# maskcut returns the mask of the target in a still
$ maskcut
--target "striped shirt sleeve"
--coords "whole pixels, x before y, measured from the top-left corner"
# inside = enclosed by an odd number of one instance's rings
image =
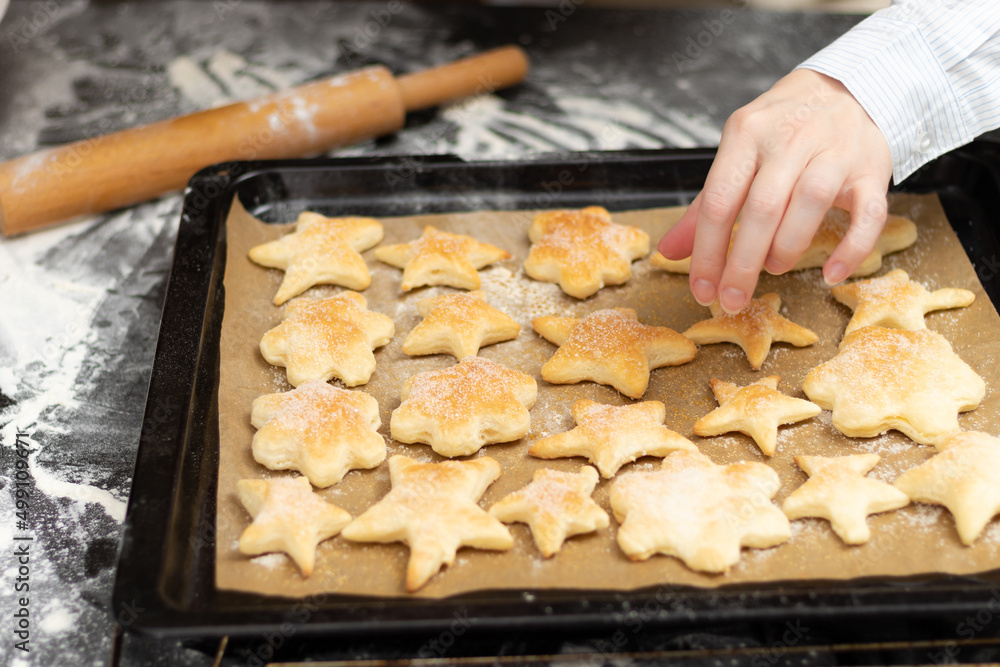
[[[1000,3],[995,0],[903,0],[868,17],[823,50],[799,65],[840,80],[860,103],[885,136],[892,152],[894,180],[897,184],[922,165],[947,151],[969,142],[984,131],[1000,127]]]

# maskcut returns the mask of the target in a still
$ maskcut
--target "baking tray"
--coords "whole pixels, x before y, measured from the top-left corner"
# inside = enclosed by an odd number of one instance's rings
[[[863,631],[873,619],[903,621],[899,628],[920,620],[953,621],[988,607],[1000,586],[1000,570],[971,577],[944,576],[731,586],[710,590],[671,586],[629,593],[598,591],[489,591],[443,599],[373,598],[326,595],[296,600],[217,590],[213,581],[216,480],[218,457],[217,394],[225,260],[225,221],[234,195],[254,215],[267,222],[290,222],[304,207],[330,215],[394,216],[483,209],[511,210],[602,205],[613,211],[687,204],[701,188],[715,151],[697,149],[576,153],[505,162],[465,162],[453,156],[407,156],[300,161],[237,162],[213,166],[195,175],[186,191],[144,415],[114,592],[114,609],[131,609],[128,629],[156,635],[195,638],[268,636],[292,625],[295,637],[396,637],[406,633],[446,632],[460,618],[475,619],[476,633],[541,631],[548,633],[612,630],[639,618],[646,627],[708,626],[729,623],[807,622]],[[940,158],[904,183],[900,190],[937,193],[993,304],[1000,304],[1000,244],[996,220],[1000,222],[1000,145],[985,138]]]

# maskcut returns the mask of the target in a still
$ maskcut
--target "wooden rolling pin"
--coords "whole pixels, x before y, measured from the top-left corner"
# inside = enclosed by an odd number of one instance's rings
[[[0,164],[0,233],[7,236],[27,232],[61,221],[131,205],[184,187],[194,173],[211,164],[224,161],[305,157],[320,154],[332,148],[397,131],[403,126],[406,112],[431,107],[474,94],[490,92],[523,81],[528,69],[528,60],[520,47],[508,46],[429,70],[396,78],[384,67],[376,66],[269,95],[31,154]]]

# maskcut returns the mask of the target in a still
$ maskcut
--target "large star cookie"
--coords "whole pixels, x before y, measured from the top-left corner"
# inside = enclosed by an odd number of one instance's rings
[[[680,365],[694,358],[697,348],[691,341],[670,328],[644,325],[639,322],[634,310],[626,308],[600,309],[581,319],[552,316],[539,317],[532,321],[533,329],[547,340],[560,347],[542,367],[542,378],[549,382],[559,384],[570,384],[588,380],[611,386],[630,398],[640,398],[646,390],[651,370],[665,366]]]
[[[500,476],[500,465],[489,456],[467,461],[447,461],[439,463],[421,463],[397,454],[388,460],[392,488],[385,496],[346,527],[342,534],[345,539],[361,542],[404,542],[411,550],[406,576],[406,590],[412,592],[420,588],[444,565],[452,565],[459,547],[466,546],[480,549],[507,550],[513,546],[513,538],[503,524],[478,506],[477,502],[488,486]]]
[[[760,369],[774,342],[786,342],[799,347],[812,345],[819,340],[815,333],[782,317],[778,312],[781,305],[781,299],[776,293],[768,293],[757,299],[752,299],[747,308],[737,314],[726,314],[716,301],[710,307],[712,318],[696,323],[683,334],[697,344],[711,344],[725,342],[737,344],[744,350],[751,366],[755,371]]]
[[[383,237],[383,226],[375,219],[363,217],[330,218],[311,212],[302,212],[297,219],[295,231],[276,240],[250,248],[249,255],[251,260],[263,266],[285,270],[285,275],[273,301],[277,306],[317,284],[334,284],[357,290],[368,288],[371,279],[366,263],[359,253],[377,244]]]
[[[538,439],[529,449],[529,455],[546,459],[583,456],[596,466],[605,478],[612,478],[622,466],[643,456],[663,457],[675,451],[683,449],[695,450],[695,445],[663,424],[667,412],[661,401],[646,401],[623,406],[604,405],[587,399],[580,399],[571,407],[576,426],[572,430]]]
[[[337,388],[323,381],[311,381],[291,391],[260,396],[252,404],[251,422],[258,430],[252,441],[252,453],[257,462],[273,470],[291,469],[302,472],[314,486],[324,488],[339,482],[350,469],[371,469],[385,460],[386,443],[377,431],[380,424],[379,405],[369,394]]]
[[[592,532],[609,526],[609,516],[590,498],[599,479],[596,469],[585,465],[577,474],[549,469],[539,469],[534,472],[532,482],[521,489],[506,496],[491,507],[489,513],[504,523],[522,522],[529,525],[535,542],[544,557],[549,558],[559,551],[567,537]]]
[[[238,544],[241,553],[253,556],[274,552],[284,552],[292,558],[306,578],[312,574],[315,562],[315,550],[319,543],[339,533],[351,520],[350,514],[338,507],[326,502],[312,491],[311,483],[304,477],[283,478],[264,480],[238,480],[237,487],[240,500],[254,520],[241,534]]]
[[[825,216],[807,248],[796,263],[790,270],[799,270],[822,267],[845,235],[850,223],[850,218],[847,212],[838,208],[831,208]],[[898,215],[889,215],[873,250],[851,275],[855,277],[870,275],[881,267],[883,256],[907,248],[915,242],[917,237],[917,226],[911,221]],[[669,260],[657,251],[650,259],[652,266],[670,272],[686,274],[690,272],[690,258],[678,260]],[[733,233],[738,228],[738,224],[734,226]]]
[[[808,480],[785,499],[782,508],[789,519],[808,517],[819,517],[829,520],[833,531],[848,545],[862,544],[870,540],[870,530],[866,520],[868,515],[897,509],[909,504],[909,496],[891,485],[863,476],[877,464],[880,458],[876,453],[836,457],[808,456],[796,456],[795,460],[799,467],[809,476]]]
[[[334,297],[316,300],[301,298],[290,302],[285,308],[285,320],[265,334],[260,343],[261,355],[272,365],[285,367],[288,381],[293,387],[312,380],[326,381],[336,377],[347,386],[355,386],[368,382],[376,365],[373,350],[388,343],[394,333],[394,325],[392,319],[382,314],[367,310],[367,301],[357,292],[346,292]]]
[[[533,377],[482,357],[472,356],[445,370],[423,372],[409,378],[403,385],[400,405],[391,413],[390,430],[393,438],[404,443],[425,443],[442,456],[453,457],[473,454],[487,444],[516,440],[524,436],[530,428],[529,410],[537,396],[537,385]]]
[[[442,232],[428,225],[424,229],[421,237],[411,242],[378,247],[374,252],[376,258],[393,266],[403,269],[401,288],[405,292],[424,285],[443,285],[472,290],[479,289],[482,283],[477,270],[496,261],[511,258],[509,253],[495,246],[480,242],[469,236]]]
[[[713,436],[737,430],[752,438],[766,456],[771,456],[775,453],[778,427],[807,419],[820,413],[822,409],[810,401],[794,398],[777,391],[780,376],[769,376],[744,387],[713,378],[709,382],[720,407],[699,419],[693,426],[694,434],[701,436]]]
[[[417,304],[418,311],[425,318],[409,333],[402,346],[402,351],[408,355],[421,355],[448,353],[460,360],[468,356],[476,355],[481,347],[516,338],[520,331],[520,325],[511,317],[489,305],[481,292],[447,294],[421,299]]]
[[[606,285],[619,285],[631,278],[631,262],[649,253],[649,235],[638,227],[626,227],[612,222],[609,212],[602,207],[592,206],[579,210],[565,210],[543,213],[536,216],[529,230],[529,235],[532,245],[524,265],[525,274],[539,281],[558,283],[566,294],[582,299],[592,295]]]
[[[837,356],[809,371],[802,386],[808,397],[823,408],[832,410],[833,425],[848,437],[873,437],[892,429],[899,430],[918,443],[932,445],[939,442],[948,434],[959,430],[957,413],[974,409],[985,396],[985,383],[969,366],[956,355],[945,337],[928,330],[915,331],[878,327],[866,327],[847,334],[841,342]]]
[[[922,464],[905,472],[895,481],[894,486],[917,502],[943,505],[952,513],[960,539],[965,546],[972,544],[992,518],[1000,512],[1000,439],[981,432],[960,432],[943,439],[939,446],[941,451]]]
[[[665,458],[659,471],[626,473],[613,482],[610,501],[615,517],[620,523],[617,540],[624,553],[632,560],[645,560],[658,553],[677,557],[693,570],[715,573],[725,572],[740,560],[741,547],[768,548],[786,541],[791,537],[788,518],[770,501],[781,486],[778,476],[768,465],[744,462],[722,466],[714,464],[707,456],[696,451],[678,451]]]
[[[899,268],[881,277],[835,286],[830,290],[836,300],[852,309],[853,315],[846,328],[845,334],[867,326],[876,325],[913,330],[926,329],[924,314],[934,310],[971,306],[975,298],[974,293],[966,289],[946,288],[930,292],[920,284],[910,280],[907,273]]]

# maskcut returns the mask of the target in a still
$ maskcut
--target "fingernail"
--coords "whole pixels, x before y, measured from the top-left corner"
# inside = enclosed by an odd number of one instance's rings
[[[729,287],[723,290],[720,300],[720,303],[724,311],[730,314],[734,314],[740,311],[744,308],[746,300],[746,294],[737,288]]]
[[[704,306],[708,306],[715,300],[716,294],[716,285],[709,281],[704,279],[696,279],[692,286],[692,293],[698,303]]]
[[[772,275],[779,275],[787,272],[790,267],[786,264],[777,260],[770,258],[769,257],[765,263],[765,270]]]
[[[828,270],[824,272],[824,279],[827,284],[832,286],[841,282],[848,277],[848,271],[846,265],[842,262],[835,262]]]

